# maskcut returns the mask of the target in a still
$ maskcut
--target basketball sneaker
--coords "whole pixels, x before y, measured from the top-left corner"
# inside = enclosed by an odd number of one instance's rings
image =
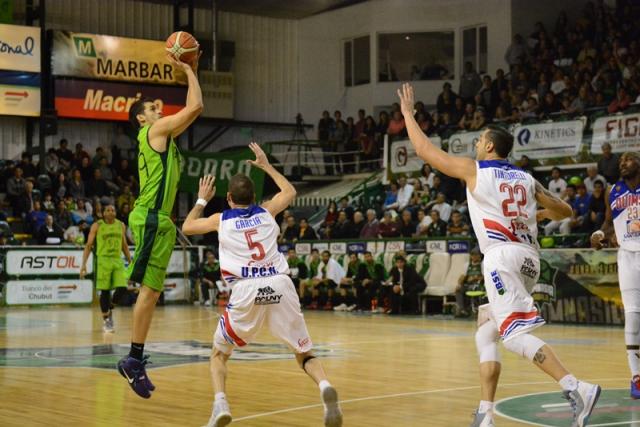
[[[115,332],[112,315],[104,319],[103,322],[103,332],[108,333],[113,333]]]
[[[334,311],[347,311],[347,305],[344,303],[343,303],[339,305],[334,307],[333,308]]]
[[[206,426],[202,427],[222,427],[226,426],[231,423],[232,417],[230,411],[229,405],[226,399],[221,399],[214,401],[213,407],[212,414]]]
[[[325,427],[341,427],[343,415],[339,404],[337,391],[332,386],[328,386],[321,392],[321,396],[324,407],[324,423]]]
[[[151,393],[155,388],[147,376],[145,366],[147,363],[148,356],[145,356],[142,361],[129,356],[125,356],[117,362],[117,368],[119,372],[128,382],[133,391],[141,397],[147,399],[151,397]]]
[[[640,399],[640,376],[636,375],[631,381],[630,388],[630,395],[632,399]]]
[[[571,391],[567,390],[563,391],[564,396],[569,402],[573,411],[573,421],[570,427],[582,427],[587,425],[588,419],[599,397],[601,390],[600,386],[580,381],[578,381],[578,389]]]
[[[471,427],[495,427],[493,420],[493,416],[491,412],[479,413],[477,410],[474,414],[474,419],[470,426]]]

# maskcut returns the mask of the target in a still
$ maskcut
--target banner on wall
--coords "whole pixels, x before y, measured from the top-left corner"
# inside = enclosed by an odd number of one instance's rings
[[[5,70],[23,71],[27,72],[40,73],[41,69],[41,54],[40,31],[40,27],[21,26],[0,24],[0,69]]]
[[[0,84],[0,115],[26,116],[37,117],[40,115],[40,88],[25,86],[6,85]]]
[[[181,301],[188,300],[190,291],[190,286],[189,279],[179,278],[166,278],[164,284],[164,296],[166,301]]]
[[[78,249],[59,249],[53,250],[41,249],[36,251],[24,250],[7,250],[6,261],[6,273],[13,276],[28,275],[36,275],[40,276],[51,275],[75,275],[79,274],[82,260],[83,251]],[[93,273],[93,254],[90,254],[87,263],[87,274]]]
[[[424,163],[416,154],[413,144],[408,140],[402,140],[400,141],[395,141],[391,144],[390,153],[390,158],[389,162],[392,174],[420,172]],[[430,137],[431,143],[439,149],[441,148],[441,138],[437,136]]]
[[[602,146],[605,142],[610,144],[614,153],[620,153],[628,151],[640,151],[640,114],[629,114],[623,115],[609,116],[598,118],[593,125],[593,133],[591,147],[592,154],[602,154]]]
[[[255,159],[255,155],[248,149],[212,153],[183,152],[184,159],[182,173],[180,181],[180,190],[194,193],[197,192],[200,177],[207,174],[215,175],[216,196],[221,197],[226,197],[228,183],[232,176],[238,173],[248,174],[254,183],[257,201],[261,201],[264,182],[264,172],[258,168],[253,168],[245,161],[248,159]]]
[[[453,134],[448,141],[448,151],[450,155],[475,158],[476,152],[475,146],[477,141],[482,133],[481,130],[477,132],[464,132]]]
[[[187,79],[185,74],[167,60],[165,48],[165,41],[138,39],[62,31],[54,31],[52,57],[52,75],[78,77],[101,80],[115,80],[131,82],[141,82],[171,85],[187,85]]]
[[[120,83],[99,81],[69,80],[55,79],[55,106],[59,117],[82,118],[104,120],[115,120],[128,121],[128,113],[131,106],[137,99],[150,96],[166,116],[177,113],[185,104],[187,89],[180,87],[167,87],[147,85],[133,85]]]
[[[577,155],[581,147],[584,126],[584,122],[580,120],[575,120],[571,121],[557,122],[526,125],[517,124],[513,131],[514,139],[513,157],[517,159],[524,155],[532,159],[543,159],[569,156],[572,157]]]
[[[43,304],[78,303],[91,303],[93,296],[93,284],[91,280],[70,279],[47,280],[9,280],[6,284],[5,290],[6,294],[6,303],[9,305],[19,305],[26,304],[30,305]]]

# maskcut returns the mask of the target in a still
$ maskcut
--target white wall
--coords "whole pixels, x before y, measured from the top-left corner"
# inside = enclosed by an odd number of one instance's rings
[[[458,61],[455,75],[459,75],[459,65],[461,38],[461,28],[484,23],[488,26],[488,71],[493,74],[496,69],[504,66],[503,56],[511,37],[511,0],[485,0],[481,1],[467,0],[376,0],[368,2],[307,18],[299,21],[299,44],[300,108],[307,122],[317,122],[323,109],[342,109],[344,115],[354,115],[359,107],[371,112],[375,106],[389,105],[397,100],[396,90],[399,82],[377,83],[377,33],[392,32],[412,32],[454,30],[456,35],[455,54]],[[373,79],[372,84],[349,88],[343,86],[343,72],[342,43],[344,39],[366,35],[371,35],[371,74]],[[417,98],[433,105],[444,81],[415,82]],[[453,83],[456,90],[459,83],[456,79]]]

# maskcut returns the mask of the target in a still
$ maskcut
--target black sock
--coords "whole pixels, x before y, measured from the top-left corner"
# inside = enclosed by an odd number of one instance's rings
[[[134,358],[138,360],[142,360],[144,348],[144,343],[133,343],[132,341],[129,356]]]

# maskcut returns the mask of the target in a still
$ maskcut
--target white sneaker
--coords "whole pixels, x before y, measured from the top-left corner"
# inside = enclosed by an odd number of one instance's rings
[[[331,385],[321,392],[321,398],[324,405],[324,423],[325,427],[341,427],[343,417],[341,409],[339,404],[337,391]]]
[[[384,308],[382,307],[377,307],[376,309],[371,312],[374,314],[379,314],[384,313]]]
[[[212,301],[208,300],[204,302],[204,306],[209,307],[211,306],[211,302]]]
[[[113,321],[112,317],[109,317],[103,320],[103,332],[108,333],[113,333],[115,332],[114,328]]]
[[[495,427],[493,419],[493,414],[491,411],[484,413],[480,413],[476,411],[474,414],[474,419],[469,427]]]
[[[226,426],[231,423],[232,419],[228,402],[226,399],[220,399],[215,401],[213,407],[212,414],[206,426],[202,427],[222,427]]]
[[[346,311],[350,312],[354,311],[357,307],[357,305],[355,304],[351,304],[353,305],[348,306],[346,310]]]
[[[346,311],[347,309],[347,305],[343,303],[333,308],[335,312],[336,311]]]
[[[565,398],[568,400],[573,410],[574,415],[571,427],[582,427],[587,425],[589,417],[599,397],[601,390],[601,386],[578,381],[578,388],[573,391],[569,391],[565,390],[563,393]]]

